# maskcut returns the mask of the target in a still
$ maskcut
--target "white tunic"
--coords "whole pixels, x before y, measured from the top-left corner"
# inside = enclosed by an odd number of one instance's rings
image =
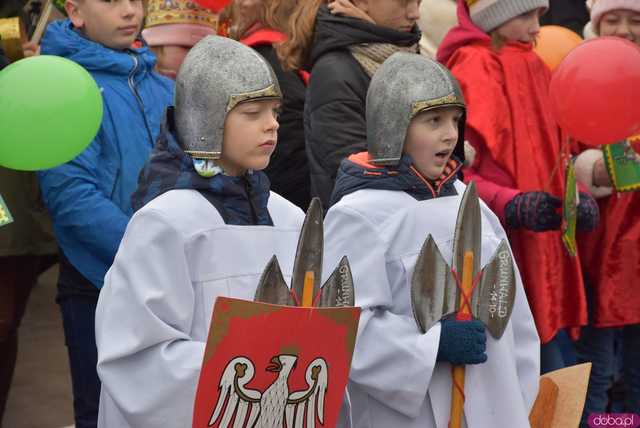
[[[297,243],[304,216],[301,210],[272,192],[267,206],[275,226],[240,226],[226,225],[216,209],[195,190],[172,190],[156,198],[137,212],[130,221],[112,267],[107,273],[96,311],[96,335],[98,351],[98,371],[102,384],[98,426],[102,428],[190,428],[196,389],[214,303],[219,295],[252,300],[262,271],[272,256],[276,255],[286,279],[290,280]]]
[[[432,235],[447,263],[451,263],[453,238],[458,209],[466,185],[456,181],[457,196],[443,197],[419,202],[404,192],[367,189],[349,194],[329,210],[325,220],[325,277],[345,253],[349,257],[354,279],[356,305],[363,307],[349,383],[354,427],[381,428],[447,428],[450,410],[451,390],[451,364],[436,361],[440,335],[440,322],[424,334],[420,333],[414,320],[410,300],[410,284],[418,254],[428,234]],[[469,428],[529,427],[528,416],[538,391],[539,373],[539,340],[518,272],[515,305],[511,319],[501,339],[497,341],[487,332],[487,363],[466,366],[466,386],[465,419]],[[487,263],[506,234],[495,215],[481,201],[482,223],[482,267]]]

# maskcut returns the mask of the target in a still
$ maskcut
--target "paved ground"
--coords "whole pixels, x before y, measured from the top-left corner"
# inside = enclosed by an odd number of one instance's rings
[[[71,390],[67,356],[59,309],[55,301],[55,283],[57,276],[57,266],[43,274],[30,299],[20,330],[18,362],[4,420],[0,425],[4,428],[60,428],[73,424]]]

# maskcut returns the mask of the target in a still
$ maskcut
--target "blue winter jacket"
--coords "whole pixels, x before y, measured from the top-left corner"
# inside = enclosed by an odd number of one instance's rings
[[[122,51],[113,50],[86,38],[74,28],[68,19],[50,24],[41,44],[41,54],[61,56],[76,62],[85,68],[92,75],[101,91],[103,99],[104,116],[98,133],[87,149],[71,161],[52,169],[40,172],[39,177],[44,201],[54,221],[54,228],[60,248],[75,268],[96,287],[102,287],[104,276],[112,263],[132,212],[131,197],[137,186],[138,175],[149,155],[159,132],[166,107],[172,103],[173,82],[153,72],[155,57],[147,47]]]

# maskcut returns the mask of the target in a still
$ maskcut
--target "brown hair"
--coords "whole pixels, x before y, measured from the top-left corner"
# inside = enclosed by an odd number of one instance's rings
[[[491,40],[491,44],[493,48],[496,52],[499,51],[507,44],[508,40],[504,36],[500,35],[498,31],[494,30],[490,32]]]
[[[226,14],[230,17],[232,22],[236,21],[230,36],[235,39],[239,39],[243,37],[245,32],[257,21],[265,27],[285,33],[287,32],[288,20],[297,4],[299,0],[262,0],[260,3],[256,21],[252,22],[243,22],[241,17],[234,2],[229,4],[225,10]]]
[[[279,59],[285,70],[297,70],[302,69],[306,66],[315,31],[315,22],[317,13],[320,6],[326,2],[326,0],[299,0],[297,5],[289,17],[286,30],[287,40],[276,47]]]
[[[264,7],[262,9],[258,19],[267,27],[287,34],[289,18],[295,9],[298,2],[298,0],[263,0]]]

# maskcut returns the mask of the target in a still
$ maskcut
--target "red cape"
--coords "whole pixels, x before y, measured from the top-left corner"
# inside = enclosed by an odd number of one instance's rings
[[[248,36],[240,40],[240,42],[248,46],[253,47],[264,45],[271,45],[275,43],[282,42],[286,40],[286,35],[278,31],[270,29],[264,28],[259,28],[251,32]]]
[[[640,295],[638,288],[640,273],[640,222],[636,221],[640,210],[640,192],[636,192],[618,193],[598,200],[601,217],[600,225],[594,232],[581,234],[578,238],[583,265],[593,294],[593,317],[592,324],[597,327],[612,327],[640,323]]]
[[[520,191],[545,190],[562,199],[564,192],[564,174],[561,167],[550,177],[561,156],[561,138],[559,130],[549,110],[549,91],[550,71],[533,51],[531,44],[509,43],[497,52],[491,45],[490,37],[471,22],[464,1],[460,1],[458,13],[460,24],[449,33],[441,45],[438,56],[459,80],[467,102],[467,138],[477,150],[479,159],[486,158],[480,168],[472,169],[466,177],[476,176],[480,195],[485,199],[484,193],[511,195]],[[583,325],[587,322],[586,298],[579,260],[568,256],[563,247],[559,231],[536,233],[524,230],[511,230],[509,236],[541,340],[544,344],[554,337],[558,329]],[[491,207],[500,214],[508,198],[495,197],[503,205]]]

